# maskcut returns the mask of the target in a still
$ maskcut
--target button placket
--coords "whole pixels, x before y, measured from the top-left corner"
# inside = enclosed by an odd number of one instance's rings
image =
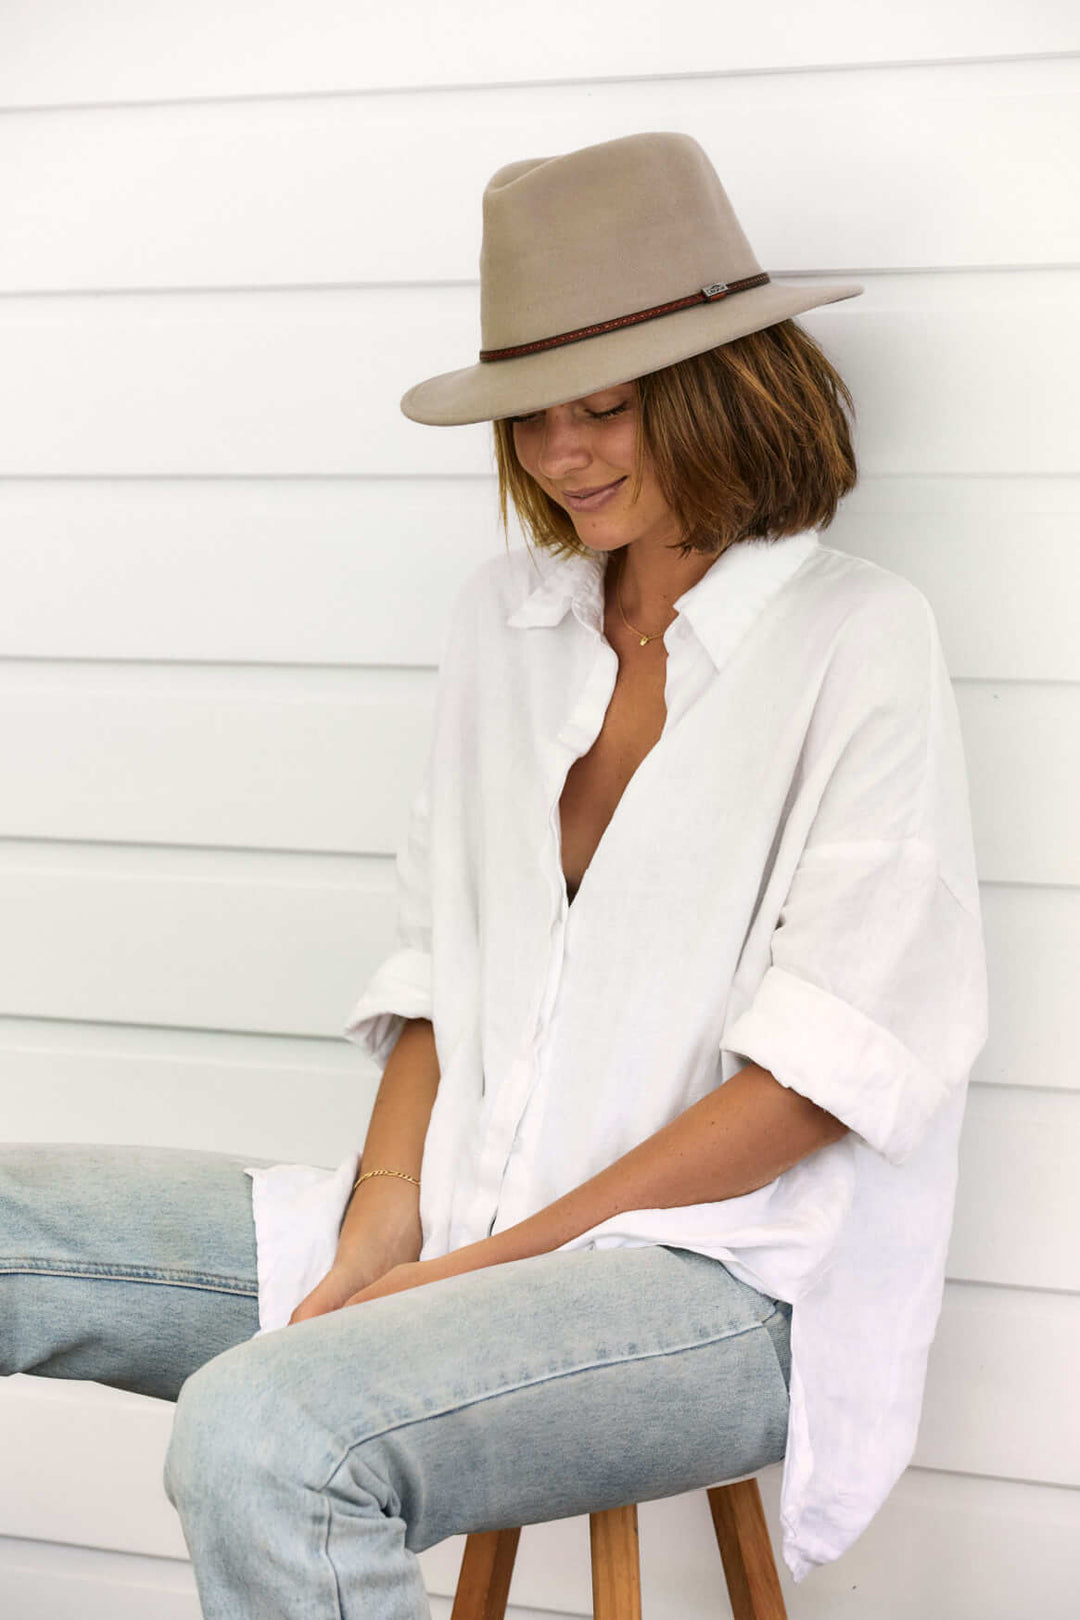
[[[550,915],[545,978],[525,1050],[512,1064],[501,1091],[482,1156],[483,1182],[498,1182],[493,1202],[491,1190],[478,1194],[473,1210],[484,1220],[483,1231],[489,1235],[496,1219],[511,1152],[540,1073],[540,1055],[557,999],[565,958],[565,937],[569,911],[562,864],[559,806],[570,767],[595,743],[612,697],[618,673],[618,657],[594,624],[583,620],[596,642],[596,655],[576,704],[556,740],[553,791],[549,798],[544,855],[553,908]]]

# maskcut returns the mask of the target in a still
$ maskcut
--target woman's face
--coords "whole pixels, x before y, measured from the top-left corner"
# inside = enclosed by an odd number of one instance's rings
[[[647,457],[640,495],[635,502],[630,499],[639,420],[636,384],[628,382],[523,417],[511,418],[515,450],[519,463],[554,501],[569,513],[579,540],[595,550],[610,551],[637,540],[666,545],[679,538],[677,521],[663,497]]]

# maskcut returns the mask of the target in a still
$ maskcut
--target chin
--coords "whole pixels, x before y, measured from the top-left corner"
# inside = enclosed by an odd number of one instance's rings
[[[622,547],[625,542],[621,540],[606,541],[600,540],[595,537],[586,537],[578,535],[579,542],[584,545],[595,554],[602,556],[609,555]]]

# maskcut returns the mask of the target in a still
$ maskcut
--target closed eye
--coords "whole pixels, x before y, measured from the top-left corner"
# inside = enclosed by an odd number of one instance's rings
[[[621,413],[627,409],[627,402],[624,402],[606,411],[596,412],[590,411],[586,413],[595,420],[602,420],[609,419]],[[512,425],[534,421],[541,413],[535,412],[527,415],[511,417],[506,420]]]

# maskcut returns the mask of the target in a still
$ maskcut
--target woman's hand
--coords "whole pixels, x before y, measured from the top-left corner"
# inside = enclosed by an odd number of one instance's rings
[[[442,1278],[461,1274],[464,1270],[473,1268],[462,1265],[459,1256],[451,1254],[436,1259],[398,1264],[372,1283],[351,1294],[343,1303],[348,1306],[364,1303],[383,1296],[411,1289]]]
[[[335,1263],[327,1274],[296,1308],[289,1319],[289,1325],[325,1314],[342,1307],[358,1289],[362,1290],[379,1277],[379,1269],[373,1265],[366,1269],[355,1265],[351,1266]]]
[[[339,1309],[412,1288],[474,1268],[462,1263],[460,1255],[453,1254],[427,1261],[410,1261],[393,1265],[382,1273],[367,1277],[355,1267],[336,1264],[322,1281],[298,1305],[289,1320],[290,1325]]]
[[[422,1246],[418,1191],[411,1183],[397,1178],[376,1177],[354,1191],[342,1222],[336,1254],[330,1271],[298,1305],[289,1320],[289,1325],[339,1309],[388,1273],[418,1259]]]

